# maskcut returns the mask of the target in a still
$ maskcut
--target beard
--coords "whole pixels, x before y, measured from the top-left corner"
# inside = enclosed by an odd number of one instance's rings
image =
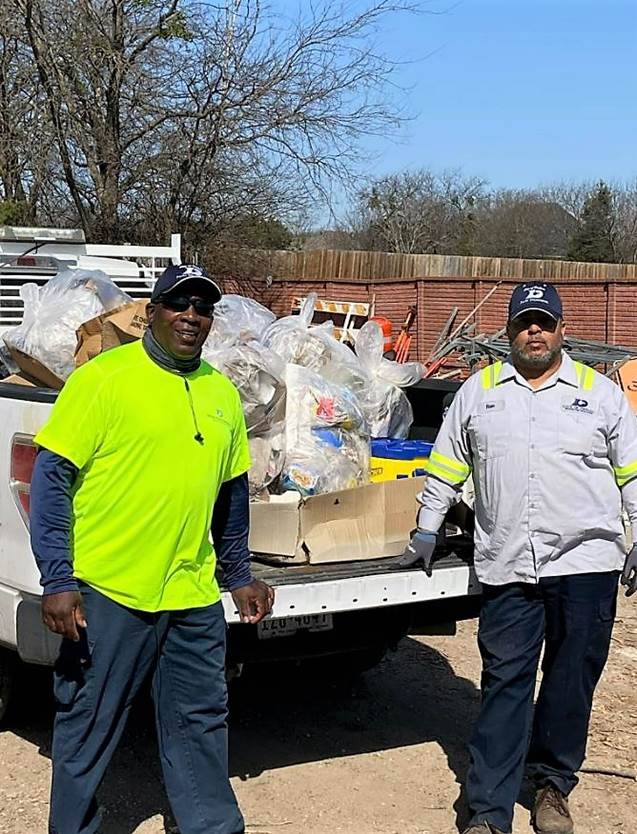
[[[527,347],[518,348],[511,343],[510,350],[514,366],[519,366],[529,370],[541,372],[548,370],[553,364],[561,353],[563,345],[563,339],[560,339],[558,344],[552,348],[548,348],[541,353],[531,353]]]

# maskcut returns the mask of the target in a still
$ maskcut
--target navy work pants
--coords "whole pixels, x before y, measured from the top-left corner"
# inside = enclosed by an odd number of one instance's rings
[[[55,669],[54,686],[56,705],[52,752],[53,772],[49,834],[97,834],[101,822],[95,794],[124,729],[134,697],[147,676],[151,674],[160,757],[169,800],[181,834],[243,834],[244,824],[228,777],[227,754],[227,694],[224,668],[226,628],[221,602],[204,608],[153,614],[127,609],[87,586],[81,586],[88,626],[80,644],[64,640]]]
[[[526,764],[537,788],[552,785],[567,796],[577,783],[576,773],[584,759],[593,694],[607,659],[616,608],[618,571],[544,578],[536,585],[515,583],[498,586],[484,586],[478,637],[483,666],[481,708],[469,747],[471,762],[466,785],[472,823],[488,822],[503,832],[511,832],[514,805],[518,797]],[[534,713],[533,702],[538,664],[543,644],[545,648],[542,681]]]

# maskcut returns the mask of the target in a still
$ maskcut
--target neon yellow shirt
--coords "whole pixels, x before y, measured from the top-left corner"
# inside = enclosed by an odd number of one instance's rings
[[[34,439],[37,444],[70,460],[80,471],[73,493],[72,552],[75,576],[119,603],[143,611],[176,610],[204,606],[217,602],[221,595],[215,577],[216,558],[209,537],[213,507],[222,483],[248,471],[250,464],[248,442],[239,393],[229,380],[203,361],[198,370],[184,377],[162,369],[148,357],[140,341],[101,354],[72,373],[54,405],[50,418]],[[203,444],[194,439],[198,430],[204,436]]]

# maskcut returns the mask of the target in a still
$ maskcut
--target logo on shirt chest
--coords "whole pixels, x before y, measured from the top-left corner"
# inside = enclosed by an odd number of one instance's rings
[[[594,404],[583,398],[576,397],[572,400],[562,400],[562,409],[566,411],[579,413],[590,414],[594,414]]]

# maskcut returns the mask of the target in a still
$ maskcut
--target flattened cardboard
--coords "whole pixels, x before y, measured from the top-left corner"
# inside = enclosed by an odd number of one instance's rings
[[[0,383],[7,384],[16,384],[25,386],[30,387],[37,387],[36,383],[19,374],[13,374],[1,380],[0,379]]]
[[[142,337],[148,325],[146,314],[147,299],[142,299],[121,308],[105,317],[102,338],[102,352],[114,347],[134,341]]]
[[[362,487],[280,503],[275,501],[251,504],[250,548],[253,553],[262,554],[277,562],[317,564],[335,562],[368,560],[396,556],[402,553],[415,526],[418,507],[416,496],[423,489],[425,477],[417,477],[370,484]]]
[[[8,343],[7,346],[12,358],[16,363],[20,369],[21,375],[38,386],[60,390],[65,382],[46,366],[38,360],[30,356]]]
[[[77,367],[100,353],[110,349],[141,338],[148,324],[145,311],[148,299],[142,299],[119,307],[83,323],[77,331],[78,342],[75,353],[75,363]]]

